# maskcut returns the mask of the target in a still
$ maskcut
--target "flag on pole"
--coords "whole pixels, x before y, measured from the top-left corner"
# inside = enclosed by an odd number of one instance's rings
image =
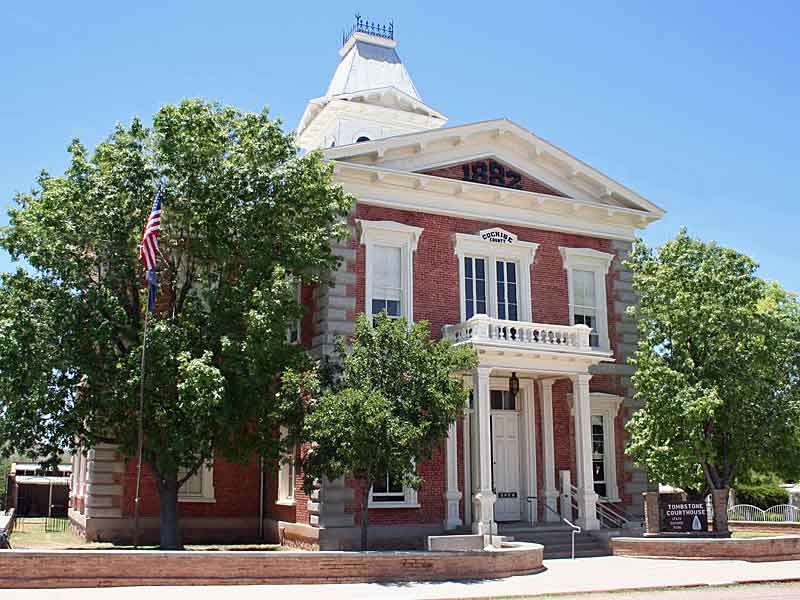
[[[155,308],[156,295],[157,291],[156,269],[156,257],[158,249],[158,238],[161,227],[160,225],[161,209],[161,195],[162,189],[160,185],[157,188],[155,197],[150,214],[146,223],[140,245],[140,249],[139,258],[143,263],[147,272],[148,290],[148,311],[152,313]]]

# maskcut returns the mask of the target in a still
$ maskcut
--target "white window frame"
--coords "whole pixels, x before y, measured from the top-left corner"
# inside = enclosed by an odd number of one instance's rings
[[[302,318],[298,318],[295,322],[287,327],[287,342],[290,344],[299,345],[301,342],[302,329],[301,328]],[[296,291],[296,301],[302,306],[302,285],[299,281],[295,283]],[[296,329],[296,340],[291,339],[292,329]]]
[[[522,322],[532,322],[531,281],[531,268],[539,243],[519,241],[516,235],[500,228],[481,230],[478,234],[455,234],[453,238],[454,244],[454,252],[458,259],[459,267],[460,313],[462,322],[466,321],[465,271],[464,257],[482,258],[486,260],[487,309],[489,317],[497,318],[497,285],[496,264],[497,260],[515,262],[517,267],[518,320]],[[490,239],[506,240],[502,243]]]
[[[484,302],[487,311],[483,313],[475,311],[473,315],[486,314],[490,314],[491,309],[488,289],[489,283],[489,270],[491,266],[485,256],[481,256],[469,254],[465,254],[463,257],[459,258],[460,264],[460,270],[463,274],[461,288],[463,309],[462,320],[466,320],[467,309],[466,290],[466,272],[465,261],[468,259],[472,260],[473,272],[472,283],[473,303],[477,308],[477,282],[475,260],[482,260],[484,263]]]
[[[617,457],[615,429],[616,418],[623,400],[621,396],[598,392],[590,392],[591,416],[603,416],[605,464],[606,501],[611,502],[620,502],[617,474]]]
[[[615,425],[615,421],[623,401],[621,396],[600,392],[590,392],[591,416],[603,416],[604,443],[605,453],[604,457],[605,463],[605,480],[607,496],[602,499],[608,502],[620,502],[617,474],[617,455]],[[567,394],[567,398],[573,417],[575,412],[573,400],[573,394]]]
[[[366,250],[365,269],[365,302],[364,311],[371,323],[373,318],[372,309],[373,291],[372,260],[375,246],[398,247],[401,251],[401,300],[400,315],[409,323],[413,322],[413,254],[416,250],[423,228],[390,221],[372,221],[360,219],[356,221],[360,229],[360,243],[364,245]]]
[[[402,501],[387,502],[375,501],[372,487],[369,491],[369,501],[368,505],[370,509],[377,508],[420,508],[417,490],[408,486],[404,486],[403,489],[404,500]]]
[[[296,475],[294,466],[294,462],[296,455],[296,446],[293,446],[291,454],[283,457],[280,462],[278,472],[277,504],[288,505],[295,505],[296,501],[295,496],[295,483]],[[280,434],[282,439],[288,435],[288,430],[285,426],[280,426]],[[292,460],[289,463],[286,459]]]
[[[215,503],[215,496],[213,478],[213,460],[207,462],[199,468],[197,472],[192,477],[201,477],[201,492],[198,494],[184,492],[187,481],[178,491],[178,501],[187,503],[191,502],[202,503]],[[183,473],[179,470],[178,476],[182,477]]]
[[[567,273],[568,285],[569,324],[574,324],[574,296],[573,273],[576,270],[586,271],[594,273],[595,291],[597,306],[597,312],[596,327],[598,339],[598,349],[602,351],[610,351],[610,344],[608,330],[608,312],[606,288],[606,276],[615,255],[588,248],[558,247],[562,256],[563,266]]]

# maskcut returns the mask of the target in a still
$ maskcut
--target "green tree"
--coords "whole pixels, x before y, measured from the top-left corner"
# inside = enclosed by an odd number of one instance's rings
[[[313,282],[336,264],[329,240],[343,237],[351,200],[331,179],[332,169],[316,151],[300,156],[294,141],[268,113],[247,113],[196,99],[162,107],[148,129],[136,118],[129,127],[120,126],[91,154],[76,140],[69,147],[71,162],[63,177],[42,173],[33,192],[18,195],[0,243],[13,257],[25,259],[31,268],[3,276],[0,285],[0,437],[4,451],[54,456],[61,449],[113,442],[128,458],[135,455],[145,297],[143,268],[138,260],[138,243],[159,181],[163,184],[161,250],[158,263],[159,306],[149,322],[144,414],[144,460],[154,474],[160,500],[161,546],[180,548],[177,495],[181,485],[213,456],[246,462],[255,454],[275,460],[284,449],[273,434],[279,423],[298,423],[303,409],[280,400],[280,374],[286,367],[303,368],[310,364],[304,350],[287,342],[287,325],[303,313],[296,300],[296,282]]]
[[[305,489],[310,493],[315,481],[325,477],[333,479],[349,474],[363,483],[361,523],[361,549],[367,549],[369,514],[369,491],[375,481],[388,475],[416,489],[423,483],[414,467],[441,446],[450,426],[465,406],[467,394],[456,372],[473,368],[476,358],[472,349],[445,341],[430,341],[427,323],[422,322],[409,326],[403,319],[391,319],[383,313],[376,317],[374,327],[363,314],[357,320],[352,344],[348,349],[341,340],[338,347],[341,371],[321,394],[313,378],[287,377],[286,386],[290,396],[298,396],[298,388],[313,396],[303,430],[304,439],[314,444],[303,463]]]
[[[710,491],[725,497],[736,475],[749,469],[776,470],[798,459],[797,447],[800,434],[800,412],[798,383],[800,374],[800,308],[795,298],[773,283],[768,283],[754,275],[757,265],[748,257],[733,250],[693,239],[683,230],[656,252],[637,242],[628,261],[634,275],[633,284],[642,301],[632,312],[637,318],[640,340],[633,362],[636,368],[633,378],[637,398],[645,404],[629,422],[630,439],[627,450],[636,461],[646,467],[652,480],[685,488],[699,495]],[[715,510],[715,530],[727,532],[727,513]]]
[[[4,510],[6,501],[7,489],[7,480],[11,465],[11,461],[7,458],[0,456],[0,510]]]

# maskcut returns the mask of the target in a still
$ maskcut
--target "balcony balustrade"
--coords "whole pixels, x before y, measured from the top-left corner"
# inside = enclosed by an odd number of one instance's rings
[[[497,319],[484,315],[476,315],[468,320],[456,325],[447,325],[443,327],[443,336],[459,343],[471,342],[525,349],[580,353],[603,352],[598,348],[593,348],[590,344],[590,336],[591,328],[583,324],[573,325],[556,325]]]

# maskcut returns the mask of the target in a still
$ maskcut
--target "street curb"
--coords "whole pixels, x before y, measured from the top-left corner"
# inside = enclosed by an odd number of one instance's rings
[[[447,597],[427,599],[425,600],[490,600],[522,598],[548,597],[569,596],[606,593],[607,594],[616,593],[639,592],[700,588],[707,587],[714,587],[714,585],[703,583],[695,584],[684,584],[669,586],[670,585],[602,589],[578,591],[551,592],[516,594],[506,594],[486,596],[473,596]],[[772,581],[784,581],[784,580],[766,580],[762,583],[768,583]],[[800,577],[798,579],[785,580],[787,581],[800,581]]]

